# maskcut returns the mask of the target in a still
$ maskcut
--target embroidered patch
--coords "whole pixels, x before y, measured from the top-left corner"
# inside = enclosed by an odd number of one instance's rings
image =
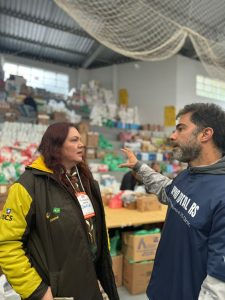
[[[56,214],[60,214],[61,210],[60,208],[56,207],[54,208],[53,209],[53,213]]]
[[[52,222],[60,218],[58,217],[60,216],[56,216],[52,218],[50,218],[50,222]]]
[[[9,208],[6,209],[6,214],[10,214],[11,213],[11,209]]]

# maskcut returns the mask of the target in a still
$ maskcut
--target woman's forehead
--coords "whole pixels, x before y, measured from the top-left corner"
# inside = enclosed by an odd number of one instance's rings
[[[68,135],[69,137],[74,136],[78,136],[79,138],[80,135],[77,129],[73,127],[70,127],[68,133]]]

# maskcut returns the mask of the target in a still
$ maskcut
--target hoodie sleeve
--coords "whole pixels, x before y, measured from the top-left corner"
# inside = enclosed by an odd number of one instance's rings
[[[198,300],[215,300],[213,299],[220,300],[224,300],[225,290],[225,282],[219,280],[215,278],[208,275],[205,279],[201,287],[201,290],[199,295]]]
[[[145,186],[147,192],[150,193],[156,194],[161,202],[166,203],[167,203],[167,201],[165,195],[164,188],[170,184],[173,181],[166,176],[165,176],[155,171],[146,164],[145,163],[137,162],[137,163],[134,168],[134,170],[142,179]]]
[[[24,299],[28,298],[32,295],[31,299],[36,299],[35,292],[37,292],[40,300],[47,289],[47,285],[43,283],[41,278],[35,269],[31,264],[25,252],[24,241],[26,240],[26,236],[29,232],[28,224],[26,218],[30,209],[32,199],[25,188],[20,183],[14,183],[9,191],[8,197],[4,206],[0,219],[0,264],[3,272],[6,276],[9,282],[18,294]]]

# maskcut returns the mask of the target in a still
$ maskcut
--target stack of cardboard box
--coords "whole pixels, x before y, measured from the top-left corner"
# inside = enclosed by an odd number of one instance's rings
[[[99,134],[100,133],[96,132],[89,131],[87,134],[87,144],[86,155],[88,159],[94,159],[96,158],[97,148],[98,148]]]
[[[86,158],[89,159],[95,159],[97,151],[99,138],[99,134],[98,132],[90,131],[90,127],[89,122],[84,121],[79,123],[78,129],[81,136],[81,140],[86,147]]]
[[[155,233],[140,235],[133,234],[132,232],[124,232],[122,238],[122,251],[124,256],[123,269],[123,284],[128,290],[132,294],[145,293],[152,271],[156,252],[160,238],[160,233]]]

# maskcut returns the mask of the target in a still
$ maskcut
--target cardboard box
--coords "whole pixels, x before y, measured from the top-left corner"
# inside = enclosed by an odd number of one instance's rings
[[[4,121],[11,122],[13,122],[17,120],[17,116],[18,117],[16,112],[13,112],[9,111],[11,112],[6,112],[4,115]]]
[[[123,284],[131,294],[136,294],[143,293],[146,291],[151,275],[153,268],[154,261],[144,261],[136,263],[130,263],[128,259],[124,257],[123,272]]]
[[[123,265],[123,256],[121,253],[120,255],[114,256],[112,256],[112,266],[115,279],[116,285],[118,287],[120,287],[122,284]]]
[[[87,143],[87,134],[82,132],[81,134],[80,132],[81,139],[81,141],[86,147]]]
[[[136,262],[146,260],[151,260],[155,258],[156,251],[159,243],[160,237],[160,233],[149,234],[145,235],[135,235],[130,232],[124,232],[122,236],[122,252],[128,259],[133,261]]]
[[[53,112],[53,120],[59,122],[63,122],[67,121],[67,116],[66,112]]]
[[[0,195],[0,210],[2,210],[4,206],[5,202],[7,198],[7,195]]]
[[[9,184],[0,184],[0,196],[4,196],[8,194],[9,187],[12,185]]]
[[[144,195],[137,197],[136,202],[137,206],[137,210],[142,212],[145,211],[161,210],[162,209],[162,205],[159,201],[156,195],[154,194],[148,194]]]
[[[78,129],[78,130],[80,134],[83,133],[87,134],[89,130],[90,126],[88,122],[81,122],[80,124],[79,122]]]
[[[94,148],[86,148],[86,158],[89,159],[95,159],[96,157],[96,149]]]
[[[88,132],[87,139],[87,145],[88,147],[97,148],[98,146],[99,137],[99,133],[95,132]]]
[[[42,114],[38,114],[37,118],[38,124],[47,125],[49,125],[50,117],[48,114],[44,114],[44,113]]]
[[[113,193],[111,192],[103,192],[101,193],[103,205],[108,206],[109,203],[113,196]]]
[[[124,207],[131,210],[136,210],[137,206],[136,200],[135,202],[131,202],[129,203],[123,202],[123,207]]]

